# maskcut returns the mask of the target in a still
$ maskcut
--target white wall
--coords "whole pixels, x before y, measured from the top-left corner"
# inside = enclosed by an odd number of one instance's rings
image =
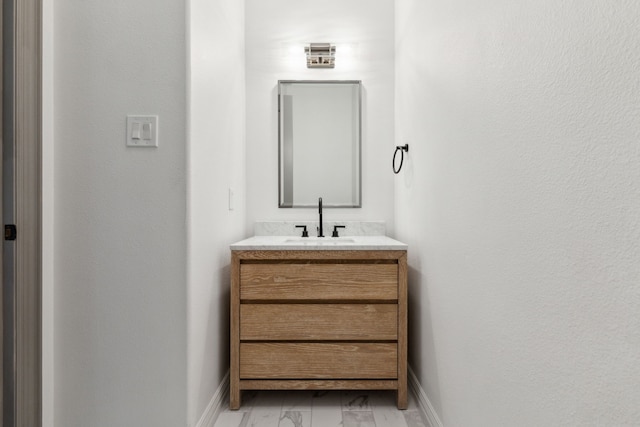
[[[640,151],[638,66],[640,62],[640,5],[636,1],[608,0],[593,2],[543,0],[531,2],[457,0],[452,2],[401,0],[396,1],[396,141],[410,143],[409,162],[396,180],[396,228],[398,237],[409,244],[411,312],[410,361],[445,427],[551,425],[632,426],[640,421],[640,262]]]
[[[186,329],[186,140],[185,4],[168,0],[86,2],[56,0],[54,15],[54,112],[55,128],[54,176],[55,258],[54,331],[55,425],[60,427],[113,426],[182,426],[186,419],[187,350]],[[159,147],[155,149],[125,147],[126,114],[159,114]]]
[[[200,419],[229,366],[229,244],[244,238],[244,101],[244,3],[236,0],[191,0],[189,15],[189,132],[188,165],[188,303],[187,308],[188,334],[188,424],[195,425]],[[228,188],[235,190],[235,206],[233,211],[229,211]]]
[[[247,235],[252,234],[254,221],[292,219],[317,220],[317,209],[278,209],[278,173],[277,80],[296,80],[362,80],[363,89],[362,164],[362,209],[325,209],[324,220],[356,219],[361,220],[385,220],[389,231],[393,232],[393,181],[391,168],[392,142],[394,134],[393,107],[394,66],[393,61],[393,22],[394,4],[392,0],[354,0],[347,2],[336,0],[305,2],[293,0],[246,0],[246,85],[247,217]],[[307,69],[303,49],[309,42],[331,42],[337,45],[336,69]]]

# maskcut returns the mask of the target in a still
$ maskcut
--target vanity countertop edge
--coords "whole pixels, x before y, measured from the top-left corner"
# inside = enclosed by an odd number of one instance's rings
[[[407,250],[408,245],[386,236],[358,236],[339,238],[328,237],[320,238],[315,237],[303,238],[291,236],[254,236],[229,245],[231,250]]]

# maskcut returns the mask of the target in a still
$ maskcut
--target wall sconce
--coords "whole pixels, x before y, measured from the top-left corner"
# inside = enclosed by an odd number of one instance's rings
[[[335,45],[328,43],[312,43],[304,48],[305,50],[307,58],[307,68],[335,68]]]

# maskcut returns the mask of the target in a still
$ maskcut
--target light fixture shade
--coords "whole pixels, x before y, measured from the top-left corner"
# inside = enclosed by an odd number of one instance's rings
[[[335,45],[328,43],[310,43],[310,45],[305,47],[305,50],[307,58],[307,68],[335,68]]]

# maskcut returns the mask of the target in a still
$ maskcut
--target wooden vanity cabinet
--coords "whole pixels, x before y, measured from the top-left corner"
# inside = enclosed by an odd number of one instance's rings
[[[241,407],[241,390],[312,389],[397,389],[397,405],[400,410],[407,408],[407,273],[406,250],[233,250],[231,272],[230,338],[231,342],[230,383],[230,409]]]

